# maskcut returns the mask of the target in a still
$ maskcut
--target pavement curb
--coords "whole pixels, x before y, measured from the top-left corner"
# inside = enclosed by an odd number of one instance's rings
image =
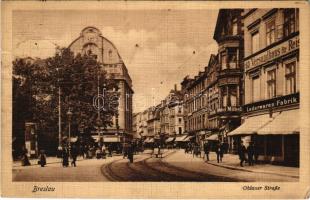
[[[254,173],[261,173],[275,175],[288,177],[293,178],[299,178],[299,176],[291,175],[277,173],[271,172],[262,171],[258,171],[246,169],[235,167],[224,165],[217,164],[208,162],[206,162],[206,163],[211,165],[220,167],[229,169],[234,170],[244,171]]]

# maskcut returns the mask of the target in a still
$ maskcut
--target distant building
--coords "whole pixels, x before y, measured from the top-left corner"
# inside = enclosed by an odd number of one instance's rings
[[[299,10],[294,8],[286,9],[248,9],[244,11],[244,50],[245,54],[244,63],[244,81],[245,93],[243,113],[241,126],[228,134],[232,139],[232,145],[236,148],[241,139],[247,145],[250,141],[254,142],[261,160],[277,162],[283,162],[286,164],[295,165],[299,165],[299,134],[300,130],[299,117],[299,15]]]
[[[208,110],[206,88],[207,79],[207,75],[206,71],[203,72],[199,72],[197,76],[192,79],[185,77],[181,84],[184,95],[185,118],[186,130],[185,130],[188,134],[196,137],[197,143],[201,135],[204,137],[206,133],[207,123]]]
[[[183,134],[184,130],[184,126],[183,111],[184,113],[183,104],[183,98],[182,94],[180,90],[177,90],[177,86],[175,84],[175,88],[169,92],[169,94],[162,102],[160,108],[160,133],[169,136],[174,136],[178,134]]]
[[[84,54],[91,54],[96,56],[98,61],[103,64],[103,70],[107,71],[108,76],[113,74],[114,79],[118,81],[120,94],[119,105],[118,111],[119,111],[118,116],[113,118],[113,126],[109,127],[107,131],[104,132],[104,135],[115,135],[118,131],[118,134],[124,134],[128,136],[128,137],[132,137],[132,97],[134,92],[132,88],[132,81],[130,77],[127,69],[114,44],[107,39],[103,37],[101,32],[97,28],[93,27],[85,27],[81,32],[80,36],[69,45],[70,50],[74,52],[75,55],[79,53],[83,55]],[[118,123],[119,128],[116,127]]]

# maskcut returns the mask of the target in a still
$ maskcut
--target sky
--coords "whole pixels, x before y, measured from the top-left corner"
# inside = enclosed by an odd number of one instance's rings
[[[154,10],[150,9],[148,10],[103,10],[81,11],[69,10],[63,11],[59,10],[49,11],[13,11],[13,55],[16,57],[24,57],[29,56],[34,57],[45,58],[54,55],[56,46],[67,47],[75,39],[80,35],[81,30],[87,26],[95,26],[101,31],[103,36],[108,39],[115,45],[127,68],[133,82],[134,97],[133,102],[134,112],[139,112],[151,106],[156,105],[167,96],[170,90],[174,88],[175,83],[180,90],[180,83],[186,75],[192,77],[198,74],[208,63],[210,54],[216,54],[217,50],[217,45],[213,38],[214,29],[217,17],[218,10],[197,9],[195,10],[178,10],[170,9]]]

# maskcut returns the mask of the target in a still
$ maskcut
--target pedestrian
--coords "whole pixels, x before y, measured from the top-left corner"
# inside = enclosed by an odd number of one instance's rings
[[[109,144],[108,147],[108,152],[110,157],[112,157],[112,144]]]
[[[246,160],[245,155],[246,151],[246,147],[244,145],[242,140],[241,143],[239,146],[238,151],[240,162],[240,166],[243,167],[243,162]]]
[[[254,160],[253,161],[254,152],[253,141],[252,143],[251,141],[247,149],[248,159],[249,166],[252,166],[254,163],[253,164]]]
[[[220,144],[220,161],[222,162],[225,150],[225,146],[223,142]]]
[[[46,158],[45,151],[44,150],[40,150],[39,159],[38,164],[42,165],[40,166],[43,167],[46,165]]]
[[[222,162],[223,154],[223,148],[220,142],[218,142],[216,148],[217,162],[217,163]]]
[[[123,146],[123,159],[127,157],[128,155],[128,145],[125,143]]]
[[[66,147],[64,147],[62,153],[62,159],[63,159],[62,163],[63,167],[68,167],[69,165],[69,155],[68,148]]]
[[[102,158],[105,159],[106,159],[106,147],[104,143],[102,146],[102,153],[101,151],[102,155]]]
[[[132,144],[129,144],[128,149],[128,155],[127,155],[130,162],[131,163],[133,163],[133,148]]]
[[[21,160],[22,166],[30,166],[31,165],[29,159],[28,158],[28,154],[27,156],[28,152],[27,148],[23,147],[22,148],[22,153],[21,151],[22,155]]]
[[[96,158],[99,159],[102,157],[102,152],[99,146],[96,150],[96,154],[95,152],[96,156]]]
[[[76,166],[76,162],[78,154],[78,151],[76,146],[74,144],[71,149],[71,155],[72,159],[71,166],[77,167]]]
[[[204,160],[205,158],[208,162],[209,160],[209,156],[210,146],[207,140],[204,144],[204,151],[205,155],[204,153]]]

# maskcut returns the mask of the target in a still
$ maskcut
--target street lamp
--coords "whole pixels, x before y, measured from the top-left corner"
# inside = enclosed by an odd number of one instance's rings
[[[62,150],[62,144],[61,146],[62,141],[61,130],[61,92],[60,81],[59,79],[60,75],[59,70],[61,70],[57,67],[56,69],[58,74],[57,83],[58,81],[58,127],[59,125],[58,132],[58,139],[59,137],[58,146],[58,151]]]
[[[68,129],[69,132],[69,153],[70,155],[71,143],[71,123],[72,113],[70,107],[67,113],[68,120],[69,124],[69,128],[68,126],[69,130]]]

